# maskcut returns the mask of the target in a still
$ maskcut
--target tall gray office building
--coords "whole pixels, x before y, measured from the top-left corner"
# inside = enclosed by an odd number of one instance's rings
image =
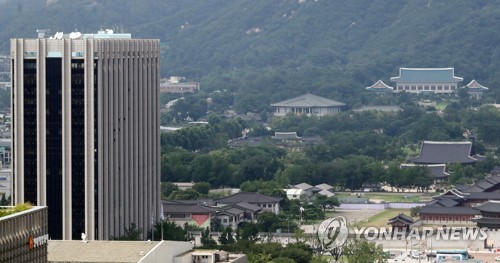
[[[12,137],[14,192],[15,203],[27,202],[48,207],[49,234],[51,239],[81,239],[81,233],[86,233],[87,238],[103,240],[119,236],[133,223],[144,230],[144,239],[150,229],[153,220],[158,220],[160,209],[159,185],[160,181],[159,110],[159,63],[160,49],[159,40],[141,39],[132,39],[130,34],[117,34],[109,30],[102,30],[95,34],[83,34],[76,32],[69,34],[58,33],[49,37],[40,31],[37,39],[11,39],[12,91]]]

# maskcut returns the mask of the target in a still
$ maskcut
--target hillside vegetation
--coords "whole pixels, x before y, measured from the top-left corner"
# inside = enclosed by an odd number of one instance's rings
[[[496,28],[500,21],[500,2],[492,0],[410,0],[406,1],[376,0],[210,0],[159,1],[155,0],[60,0],[50,4],[39,0],[5,0],[0,3],[0,53],[8,53],[9,44],[8,39],[14,37],[35,37],[35,29],[48,28],[52,31],[71,31],[94,32],[101,26],[132,32],[134,37],[157,38],[162,39],[162,76],[179,75],[202,81],[202,88],[209,90],[225,89],[236,92],[235,105],[240,112],[252,111],[259,112],[267,109],[269,103],[306,92],[310,92],[348,103],[352,106],[366,103],[374,95],[364,92],[364,88],[380,78],[387,82],[391,76],[396,76],[400,67],[455,67],[457,75],[463,77],[465,84],[474,78],[492,90],[488,93],[491,103],[500,97],[496,91],[500,81],[500,33]]]

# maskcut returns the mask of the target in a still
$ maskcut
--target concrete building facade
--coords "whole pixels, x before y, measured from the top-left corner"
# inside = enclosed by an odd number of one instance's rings
[[[47,262],[48,223],[47,216],[48,211],[47,207],[32,207],[30,209],[0,217],[0,262],[23,263],[29,262],[36,263],[42,263]],[[4,207],[0,209],[13,209],[13,207]]]
[[[13,133],[12,138],[14,191],[13,200],[17,203],[29,202],[49,207],[49,233],[52,239],[79,239],[82,233],[86,233],[88,239],[106,239],[123,234],[125,228],[134,223],[146,233],[151,229],[151,222],[158,219],[160,209],[159,194],[160,171],[159,154],[159,67],[160,47],[159,40],[149,39],[132,39],[130,34],[116,34],[109,30],[102,30],[95,34],[83,34],[76,32],[66,35],[61,32],[50,38],[41,33],[36,39],[11,39]]]

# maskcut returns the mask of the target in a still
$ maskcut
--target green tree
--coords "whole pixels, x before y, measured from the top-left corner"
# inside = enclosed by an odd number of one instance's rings
[[[320,207],[324,211],[328,208],[334,208],[335,206],[339,206],[340,204],[337,198],[333,196],[329,197],[328,197],[324,195],[317,195],[313,202],[316,206]]]
[[[161,191],[162,199],[167,199],[170,194],[175,191],[180,189],[176,185],[170,182],[161,182]]]
[[[137,226],[135,223],[131,223],[130,227],[127,228],[126,226],[124,229],[124,234],[120,236],[116,237],[111,236],[111,240],[132,241],[138,241],[143,239],[141,237],[143,232],[142,228],[137,228]]]
[[[188,189],[184,190],[177,190],[173,192],[168,196],[168,200],[194,200],[198,199],[201,195],[201,194],[193,189]]]
[[[209,191],[211,188],[211,187],[210,183],[206,182],[197,182],[196,184],[195,182],[192,188],[192,189],[203,195],[208,195]]]
[[[201,234],[201,240],[200,240],[204,248],[214,248],[217,244],[215,240],[210,236],[210,230],[208,227],[202,231]]]
[[[355,239],[348,242],[344,245],[343,250],[343,254],[347,259],[348,262],[362,263],[383,262],[387,262],[383,249],[381,245],[377,245],[373,242],[369,242],[364,240],[359,240]]]

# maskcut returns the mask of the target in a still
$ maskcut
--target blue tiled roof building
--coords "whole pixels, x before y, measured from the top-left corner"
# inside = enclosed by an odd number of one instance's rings
[[[396,92],[401,92],[403,91],[411,93],[431,92],[444,94],[456,92],[458,83],[463,81],[463,78],[454,76],[454,68],[400,68],[399,76],[390,78],[392,79],[390,80],[396,83]]]

